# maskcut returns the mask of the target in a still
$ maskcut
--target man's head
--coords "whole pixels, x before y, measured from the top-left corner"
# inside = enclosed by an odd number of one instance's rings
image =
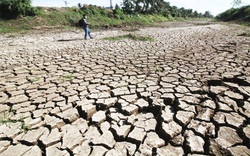
[[[83,18],[85,18],[86,20],[87,16],[86,13],[85,15],[84,13]]]

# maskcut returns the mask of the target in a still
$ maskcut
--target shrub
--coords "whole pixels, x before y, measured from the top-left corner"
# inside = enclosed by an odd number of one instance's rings
[[[31,5],[31,1],[29,0],[1,0],[0,5],[0,17],[5,19],[9,19],[16,18],[21,15],[26,16],[33,16],[37,14],[38,13],[37,9],[33,8]]]
[[[84,6],[80,8],[83,14],[86,14],[91,16],[92,15],[98,16],[101,15],[106,15],[108,14],[106,10],[103,8],[93,5],[84,5]]]
[[[108,12],[106,9],[101,9],[100,13],[101,13],[102,16],[108,16],[109,13]]]
[[[114,14],[115,18],[120,19],[124,19],[125,18],[125,14],[124,14],[123,10],[117,7],[116,7],[114,11]]]
[[[168,20],[173,21],[174,19],[174,17],[170,14],[168,14],[167,17]]]

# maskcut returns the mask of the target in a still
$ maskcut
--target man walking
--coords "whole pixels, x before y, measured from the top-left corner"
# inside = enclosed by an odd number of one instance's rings
[[[85,34],[84,39],[87,40],[87,36],[89,35],[90,39],[93,39],[93,37],[92,37],[89,27],[87,26],[91,24],[87,22],[87,16],[88,15],[84,14],[82,20],[82,26],[85,32]]]

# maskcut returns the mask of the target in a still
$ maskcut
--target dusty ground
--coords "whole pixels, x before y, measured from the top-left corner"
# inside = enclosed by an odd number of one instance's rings
[[[48,32],[15,36],[11,35],[4,35],[0,36],[0,139],[0,155],[41,155],[45,156],[64,155],[104,155],[108,156],[147,155],[250,155],[250,38],[238,36],[245,29],[239,26],[216,24],[209,25],[188,23],[177,24],[173,23],[158,27],[141,29],[133,33],[152,37],[156,40],[152,42],[142,42],[129,40],[113,41],[103,41],[102,37],[122,35],[130,32],[118,30],[92,33],[96,39],[83,41],[83,32],[78,31],[62,32]]]

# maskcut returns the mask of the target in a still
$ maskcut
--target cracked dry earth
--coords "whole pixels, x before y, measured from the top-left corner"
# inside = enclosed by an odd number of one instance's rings
[[[83,32],[63,32],[12,36],[4,35],[0,37],[0,114],[1,118],[0,133],[0,155],[23,156],[29,155],[53,156],[58,155],[123,156],[132,155],[136,156],[153,155],[165,156],[174,155],[237,155],[246,156],[250,154],[250,38],[236,35],[243,31],[242,27],[230,25],[212,24],[199,26],[195,25],[172,27],[159,27],[142,29],[132,33],[153,37],[155,41],[149,42],[134,41],[126,39],[118,41],[108,41],[102,40],[103,37],[121,35],[130,33],[118,30],[114,31],[94,32],[95,39],[83,41]]]

